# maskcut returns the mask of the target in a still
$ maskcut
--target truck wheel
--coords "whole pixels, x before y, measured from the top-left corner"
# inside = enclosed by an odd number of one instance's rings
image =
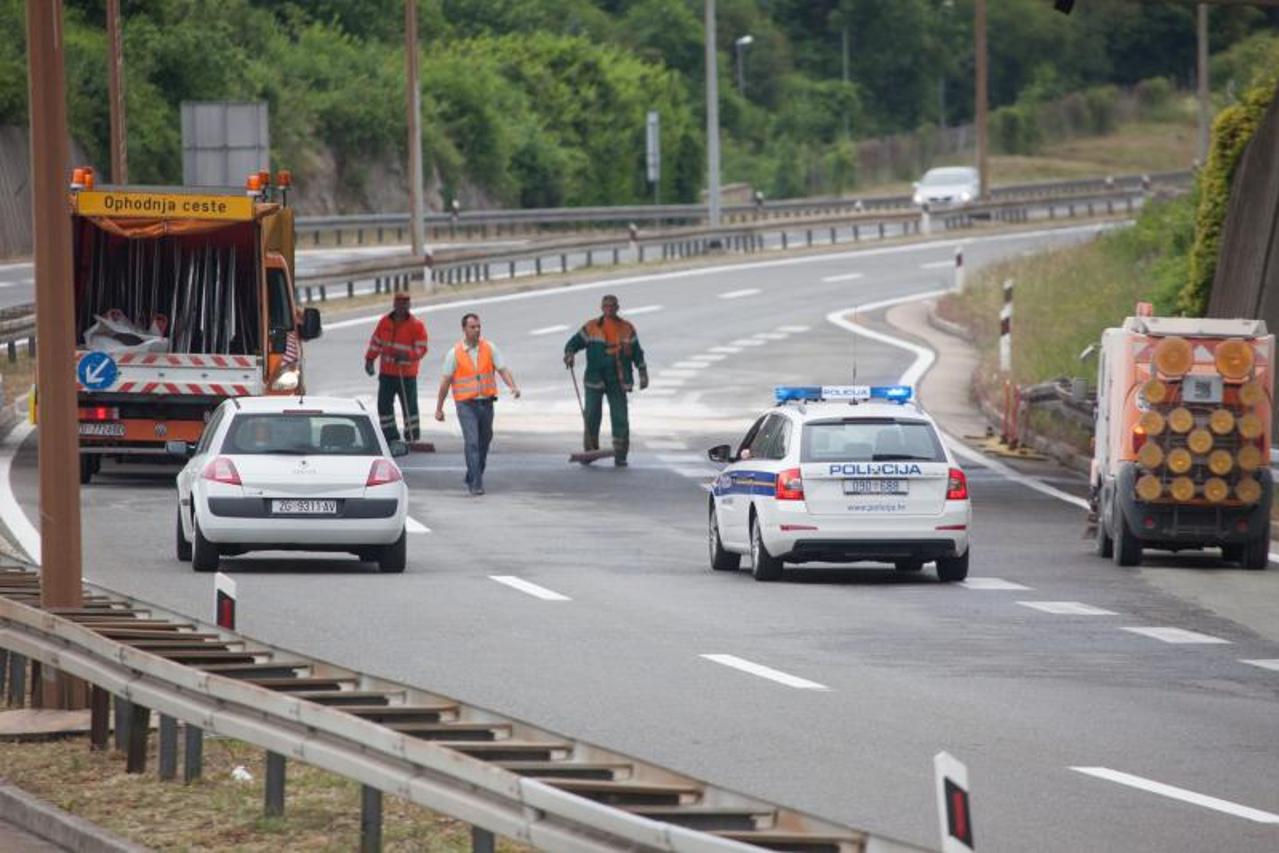
[[[1143,550],[1141,542],[1131,531],[1121,511],[1116,507],[1115,512],[1115,529],[1113,549],[1113,558],[1116,565],[1123,567],[1134,567],[1141,564]]]
[[[708,540],[711,569],[718,571],[734,571],[739,569],[741,556],[724,550],[720,536],[715,509],[712,501],[708,516]]]
[[[971,547],[962,556],[949,558],[941,558],[936,561],[938,579],[944,583],[949,583],[962,581],[966,579],[969,567]]]
[[[755,580],[766,582],[780,580],[783,570],[783,561],[769,554],[763,542],[758,519],[752,515],[750,528],[751,538],[751,564],[752,574]]]
[[[192,553],[192,567],[196,572],[207,572],[216,571],[219,566],[220,558],[217,546],[205,538],[200,529],[197,521],[193,517],[193,527],[194,531]]]
[[[1267,522],[1260,536],[1247,542],[1243,547],[1243,553],[1240,561],[1243,568],[1249,570],[1258,571],[1267,569],[1269,562],[1270,536],[1270,526]]]
[[[378,558],[379,570],[383,573],[402,573],[406,565],[406,533],[403,529],[398,539],[393,543],[382,548]]]
[[[1104,521],[1099,515],[1096,522],[1095,549],[1099,557],[1106,558],[1113,558],[1114,541],[1106,529]]]
[[[179,561],[188,562],[192,560],[192,545],[186,538],[182,526],[181,511],[181,507],[179,506],[176,517],[176,556]]]

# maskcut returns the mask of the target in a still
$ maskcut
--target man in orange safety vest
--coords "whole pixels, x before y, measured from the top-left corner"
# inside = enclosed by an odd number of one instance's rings
[[[392,311],[380,319],[370,340],[365,359],[365,368],[368,375],[378,374],[377,407],[381,429],[388,443],[399,438],[394,409],[395,398],[399,398],[405,424],[404,437],[407,442],[417,441],[421,437],[417,393],[417,378],[421,361],[428,351],[428,335],[424,323],[410,312],[410,296],[402,292],[394,295]]]

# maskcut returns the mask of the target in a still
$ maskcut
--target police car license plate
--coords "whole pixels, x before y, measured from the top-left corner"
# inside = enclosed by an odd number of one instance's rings
[[[121,437],[125,435],[125,425],[121,423],[83,422],[79,424],[79,434],[83,436],[110,437]]]
[[[843,483],[844,493],[848,495],[904,495],[908,493],[908,481],[897,479],[845,479]]]
[[[336,515],[338,502],[334,500],[294,499],[272,500],[272,514],[277,515]]]
[[[1223,384],[1221,376],[1187,376],[1183,383],[1183,398],[1184,402],[1206,403],[1213,404],[1221,402],[1223,395]]]

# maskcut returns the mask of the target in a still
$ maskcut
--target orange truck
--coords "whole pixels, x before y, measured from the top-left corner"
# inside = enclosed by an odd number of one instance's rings
[[[1121,327],[1105,329],[1101,340],[1097,404],[1090,495],[1098,553],[1125,567],[1140,564],[1144,549],[1180,550],[1220,548],[1224,559],[1251,569],[1265,569],[1268,563],[1272,483],[1270,457],[1274,340],[1262,320],[1146,317],[1139,305],[1139,316],[1127,318]]]
[[[192,190],[173,188],[95,186],[92,169],[75,169],[71,189],[81,483],[88,483],[106,456],[122,461],[165,456],[166,440],[197,442],[211,413],[227,397],[304,393],[302,342],[320,336],[320,314],[314,309],[299,311],[294,299],[294,215],[287,203],[290,175],[281,171],[273,187],[268,172],[251,174],[244,190]]]

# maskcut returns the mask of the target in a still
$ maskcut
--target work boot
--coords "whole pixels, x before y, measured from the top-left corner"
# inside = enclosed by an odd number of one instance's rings
[[[583,437],[583,443],[584,451],[589,452],[594,451],[599,449],[599,444],[598,435],[593,436],[588,433],[584,432]]]
[[[627,458],[629,447],[629,441],[626,439],[613,439],[614,461],[615,467],[625,467],[628,465]]]

